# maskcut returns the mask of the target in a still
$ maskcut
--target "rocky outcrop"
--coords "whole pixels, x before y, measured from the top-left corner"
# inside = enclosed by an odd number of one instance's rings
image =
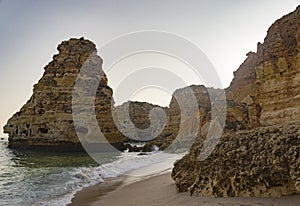
[[[144,102],[127,102],[115,108],[113,112],[119,129],[126,136],[131,138],[128,142],[137,141],[141,141],[147,143],[144,149],[148,150],[156,146],[163,150],[167,149],[175,140],[177,145],[181,147],[185,144],[190,144],[191,145],[194,140],[193,136],[197,135],[197,124],[203,125],[209,121],[210,103],[210,94],[212,99],[215,99],[220,90],[211,88],[208,89],[202,85],[197,86],[193,85],[191,86],[176,90],[173,94],[169,107],[162,108],[161,107]],[[164,118],[162,114],[158,114],[157,122],[156,127],[151,129],[151,124],[149,116],[150,112],[155,108],[160,108],[166,113]],[[199,121],[196,121],[196,117],[199,117]],[[194,98],[194,103],[192,98]]]
[[[164,108],[144,102],[127,102],[115,108],[113,112],[115,118],[119,129],[126,137],[132,137],[127,141],[131,142],[135,140],[146,143],[144,150],[148,151],[152,148],[156,146],[165,151],[172,143],[172,149],[176,149],[177,145],[181,150],[184,145],[191,145],[195,138],[197,133],[201,131],[202,126],[210,120],[210,115],[211,99],[215,99],[217,97],[221,90],[218,89],[208,88],[202,85],[197,86],[193,85],[177,90],[173,93],[169,107],[164,107]],[[151,129],[150,113],[154,108],[161,108],[161,112],[165,113],[165,117],[161,114],[157,114],[158,118],[152,125],[156,125]]]
[[[129,101],[115,107],[112,112],[117,127],[122,134],[126,137],[125,143],[127,148],[131,151],[139,152],[140,151],[145,151],[149,152],[153,150],[153,145],[148,145],[144,147],[145,143],[151,142],[161,133],[165,126],[167,119],[165,115],[168,109],[167,107],[162,107],[145,102]],[[136,146],[131,146],[130,142],[131,143],[142,143],[140,147]]]
[[[184,191],[189,190],[192,195],[219,197],[250,196],[275,196],[288,195],[300,192],[300,163],[299,159],[300,151],[300,124],[298,122],[293,124],[286,124],[278,126],[273,126],[257,128],[252,130],[242,130],[235,133],[230,133],[223,136],[215,149],[208,158],[200,162],[199,157],[204,138],[198,138],[196,142],[188,155],[176,163],[172,173],[172,177],[175,181],[178,191]]]
[[[173,93],[171,101],[168,107],[161,108],[161,107],[144,102],[128,102],[116,107],[113,111],[113,115],[118,128],[127,138],[126,142],[144,142],[145,144],[143,151],[150,151],[156,147],[169,152],[175,152],[179,150],[183,150],[188,151],[196,138],[199,134],[206,135],[210,126],[212,113],[211,106],[214,105],[217,112],[224,112],[218,105],[218,101],[221,94],[225,92],[220,89],[208,88],[202,85],[193,85],[177,90]],[[246,129],[248,121],[248,113],[246,105],[240,104],[233,101],[223,101],[227,103],[226,131]],[[129,145],[129,150],[132,151],[140,150],[137,148],[131,148]],[[157,116],[150,121],[152,111],[152,116]],[[157,110],[152,109],[161,109],[161,111]]]
[[[112,94],[112,90],[107,84],[107,79],[102,70],[102,59],[96,55],[96,47],[92,42],[82,39],[72,39],[62,42],[57,48],[59,53],[53,56],[53,60],[44,68],[44,73],[42,77],[34,87],[32,96],[22,108],[8,120],[7,124],[4,128],[4,132],[9,134],[9,146],[13,148],[24,148],[43,149],[69,151],[79,151],[83,149],[81,144],[77,136],[76,131],[83,134],[90,134],[92,131],[88,126],[75,128],[72,113],[72,96],[74,91],[75,81],[79,77],[80,71],[83,66],[93,68],[96,75],[95,78],[101,78],[96,94],[92,98],[95,98],[95,109],[98,123],[103,133],[109,142],[118,148],[122,148],[124,138],[117,129],[114,123],[111,113],[111,107],[113,103]],[[81,76],[80,80],[89,87],[93,79]],[[79,112],[90,109],[81,105],[81,108],[77,108]],[[87,93],[86,98],[91,98]],[[86,143],[94,143],[86,141]]]
[[[200,153],[206,136],[199,134],[190,151],[183,159],[176,162],[172,175],[178,191],[189,191],[193,195],[224,197],[225,196],[278,196],[299,193],[299,167],[299,137],[300,125],[298,121],[300,112],[299,103],[300,87],[299,82],[300,56],[300,6],[295,11],[276,21],[269,29],[263,44],[258,43],[257,52],[249,52],[245,61],[234,74],[234,78],[229,88],[226,89],[227,101],[227,115],[225,131],[213,152],[207,159],[201,159]],[[231,124],[230,118],[238,119],[240,124]]]
[[[171,101],[168,108],[166,109],[167,121],[165,128],[156,139],[147,143],[147,145],[156,145],[162,150],[166,150],[170,152],[173,152],[177,150],[185,150],[189,149],[197,136],[202,135],[207,135],[210,125],[211,127],[212,113],[212,107],[214,107],[216,113],[226,112],[219,104],[225,104],[227,112],[224,116],[226,116],[225,126],[225,130],[228,131],[243,129],[247,129],[248,117],[248,112],[246,105],[237,103],[233,101],[224,99],[221,100],[220,96],[225,93],[222,89],[207,88],[202,85],[193,85],[177,90],[173,93]]]
[[[204,124],[209,121],[210,102],[210,98],[215,99],[218,94],[219,90],[211,88],[207,89],[204,85],[195,86],[197,85],[193,85],[191,86],[176,90],[173,94],[169,106],[166,110],[167,121],[163,131],[159,134],[157,138],[152,141],[148,142],[147,145],[154,145],[158,146],[161,150],[170,149],[170,150],[183,149],[187,146],[189,150],[192,143]]]

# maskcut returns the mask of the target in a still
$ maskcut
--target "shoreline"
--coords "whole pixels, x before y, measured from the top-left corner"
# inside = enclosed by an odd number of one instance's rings
[[[163,175],[170,174],[170,169],[169,169],[159,173],[142,176],[137,177],[133,175],[130,175],[133,173],[129,173],[126,175],[122,175],[118,177],[113,178],[109,178],[104,181],[92,186],[84,188],[81,190],[75,193],[74,197],[72,198],[71,203],[66,206],[89,206],[93,203],[105,196],[110,194],[110,193],[123,188],[132,184],[145,181],[146,180],[159,176]],[[134,173],[137,171],[133,171]]]
[[[100,198],[108,193],[113,191],[122,186],[123,185],[126,178],[124,176],[120,176],[120,177],[113,178],[109,178],[104,181],[92,186],[83,188],[83,189],[75,193],[74,197],[72,198],[71,203],[67,204],[67,206],[89,206],[99,198]]]
[[[69,206],[95,206],[102,205],[125,206],[138,206],[142,205],[151,206],[172,206],[179,206],[183,205],[192,206],[228,206],[281,206],[285,205],[294,206],[299,206],[300,202],[300,195],[285,196],[277,198],[266,198],[246,197],[224,198],[198,197],[190,196],[188,192],[183,193],[179,193],[176,191],[174,183],[170,176],[170,171],[152,176],[147,177],[131,182],[127,182],[128,178],[124,176],[94,186],[86,188],[76,194]]]
[[[105,182],[100,182],[95,185],[86,187],[76,192],[71,200],[71,203],[67,204],[67,206],[89,206],[93,202],[98,199],[108,194],[109,193],[132,184],[149,179],[150,178],[168,173],[170,173],[173,167],[174,162],[178,159],[182,158],[183,154],[178,154],[176,155],[172,155],[158,162],[147,165],[134,169],[119,176],[105,179]]]

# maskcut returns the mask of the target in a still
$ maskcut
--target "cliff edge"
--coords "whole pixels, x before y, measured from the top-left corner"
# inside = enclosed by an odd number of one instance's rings
[[[258,43],[257,52],[251,52],[247,54],[247,58],[234,74],[234,78],[229,88],[226,89],[227,102],[231,102],[243,107],[244,118],[242,122],[245,127],[236,130],[227,128],[230,124],[225,124],[225,130],[219,142],[211,154],[204,160],[199,159],[205,136],[199,134],[190,151],[184,158],[176,162],[172,174],[178,191],[189,191],[191,195],[221,197],[232,196],[270,196],[275,197],[300,193],[300,125],[299,121],[300,115],[300,15],[300,5],[296,10],[276,21],[269,29],[263,44]],[[227,108],[227,117],[236,112]]]

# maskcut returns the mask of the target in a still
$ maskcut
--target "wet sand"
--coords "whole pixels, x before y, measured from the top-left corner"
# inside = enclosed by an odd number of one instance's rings
[[[122,206],[201,206],[300,206],[300,195],[296,195],[277,198],[247,198],[243,197],[233,198],[220,198],[198,197],[192,197],[187,193],[177,193],[174,183],[170,177],[170,172],[155,176],[149,177],[143,180],[127,182],[125,177],[118,178],[86,189],[78,193],[77,193],[70,206],[97,206],[101,205]]]

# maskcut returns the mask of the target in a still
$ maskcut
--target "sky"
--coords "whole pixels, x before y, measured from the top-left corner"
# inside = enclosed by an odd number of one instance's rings
[[[52,56],[57,53],[57,45],[62,41],[74,37],[84,37],[94,42],[97,46],[98,54],[103,57],[105,52],[106,45],[125,35],[143,31],[158,31],[172,34],[188,41],[199,48],[213,65],[224,88],[228,87],[233,77],[233,73],[245,59],[248,51],[256,51],[257,42],[263,42],[267,30],[275,20],[292,11],[300,4],[300,0],[258,0],[246,1],[234,0],[220,1],[189,0],[185,1],[167,0],[156,1],[136,0],[105,0],[93,1],[61,0],[46,1],[28,0],[24,1],[8,0],[0,0],[0,89],[1,93],[0,110],[0,136],[3,136],[2,128],[10,117],[21,108],[31,96],[33,86],[42,76],[44,67],[52,60]],[[118,97],[118,89],[126,83],[124,77],[138,66],[156,71],[154,67],[166,67],[169,74],[174,74],[183,78],[185,84],[204,84],[189,72],[188,66],[177,59],[165,55],[151,54],[147,53],[143,55],[137,55],[129,57],[115,66],[112,70],[108,69],[104,59],[104,71],[108,74],[109,84],[115,91],[114,95],[117,104],[130,100],[149,101],[156,104],[167,106],[170,99],[170,95],[176,88],[164,88],[154,85],[133,90],[131,95]],[[146,62],[150,61],[160,61],[158,66]],[[144,82],[146,77],[142,75],[140,81]]]

